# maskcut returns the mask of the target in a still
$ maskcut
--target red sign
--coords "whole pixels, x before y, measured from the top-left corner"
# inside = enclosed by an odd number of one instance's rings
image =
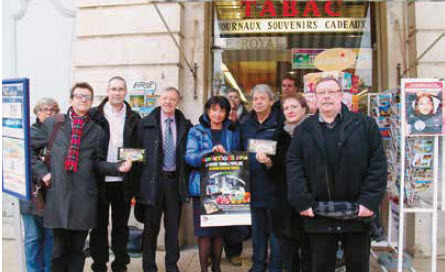
[[[306,17],[310,16],[319,17],[321,16],[320,8],[317,4],[317,1],[306,1],[306,4],[304,10],[298,10],[297,5],[297,1],[283,1],[282,12],[281,16],[288,17],[293,17],[299,15],[301,12],[302,17]],[[339,9],[342,1],[325,1],[322,8],[327,15],[331,17],[337,17],[341,16]],[[260,17],[269,16],[276,17],[277,15],[276,9],[273,1],[264,1],[260,14]],[[242,1],[245,7],[245,16],[250,18],[251,14],[252,8],[255,9],[256,1]]]

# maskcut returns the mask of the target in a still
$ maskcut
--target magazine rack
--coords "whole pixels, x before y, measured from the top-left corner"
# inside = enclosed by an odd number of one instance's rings
[[[402,84],[402,91],[400,97],[401,102],[398,101],[398,89],[387,90],[381,93],[368,95],[368,115],[375,118],[382,133],[383,142],[388,161],[388,190],[390,194],[390,200],[388,206],[388,230],[387,241],[372,245],[392,248],[397,254],[397,271],[403,271],[403,261],[405,230],[404,225],[405,215],[409,213],[424,213],[431,214],[432,219],[431,230],[431,271],[436,271],[438,202],[439,170],[439,143],[440,133],[426,133],[415,135],[407,133],[408,120],[407,115],[407,106],[414,105],[412,100],[406,102],[406,92],[405,87],[407,83],[426,84],[424,88],[417,91],[428,91],[428,84],[439,82],[439,85],[444,83],[437,80],[413,79],[403,79]],[[445,182],[442,182],[442,199],[445,199]],[[378,258],[374,251],[370,251],[374,258]],[[445,202],[442,200],[442,210],[445,210]],[[397,242],[391,238],[396,233]],[[388,271],[387,267],[381,266],[383,271]],[[445,174],[442,169],[442,178],[444,181]],[[445,148],[442,143],[442,157]],[[388,100],[390,104],[390,110],[388,110]],[[416,271],[412,268],[407,268],[411,271]]]
[[[433,79],[402,79],[401,86],[401,148],[401,156],[400,167],[401,171],[400,182],[400,193],[399,202],[400,210],[399,223],[398,252],[398,271],[401,272],[402,270],[404,242],[404,215],[408,213],[414,213],[418,214],[423,213],[431,214],[432,218],[431,231],[431,271],[436,271],[437,245],[438,200],[438,191],[439,181],[438,177],[439,163],[439,137],[443,137],[442,132],[425,134],[426,133],[412,133],[408,134],[407,127],[412,125],[408,119],[407,111],[410,101],[407,100],[410,90],[415,90],[417,87],[417,92],[424,92],[434,88],[435,85],[440,86],[439,92],[443,93],[443,82]],[[432,177],[430,186],[432,187],[432,202],[430,207],[425,207],[425,202],[421,200],[418,206],[406,206],[405,200],[405,196],[410,196],[407,190],[407,184],[413,177],[408,175],[410,166],[417,166],[417,161],[412,162],[410,146],[409,144],[412,139],[416,141],[421,140],[430,140],[432,144],[431,150],[427,150],[432,152],[432,170]],[[442,126],[443,124],[443,116],[442,118]]]

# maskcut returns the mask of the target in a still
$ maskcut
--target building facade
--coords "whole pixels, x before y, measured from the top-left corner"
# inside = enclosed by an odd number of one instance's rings
[[[105,95],[107,80],[114,75],[120,75],[127,79],[129,87],[139,81],[155,81],[158,90],[168,86],[177,86],[182,95],[181,110],[196,124],[206,99],[213,94],[224,94],[228,88],[238,89],[248,104],[251,87],[258,83],[270,83],[278,95],[281,77],[291,75],[299,79],[323,66],[338,68],[333,60],[315,61],[315,55],[330,48],[347,48],[346,55],[355,52],[345,71],[357,77],[359,93],[378,92],[399,86],[400,77],[443,77],[445,73],[445,38],[440,38],[445,31],[445,4],[438,2],[351,2],[276,1],[258,1],[257,5],[244,4],[240,1],[165,2],[155,3],[139,0],[78,0],[73,2],[61,0],[35,2],[26,0],[16,4],[9,3],[4,15],[9,21],[4,25],[3,54],[3,77],[29,77],[31,81],[31,104],[44,95],[57,98],[65,110],[68,103],[68,89],[72,82],[89,81],[96,91],[97,100]],[[429,255],[430,238],[423,234],[429,233],[429,217],[416,215],[408,217],[407,244],[414,253]],[[182,222],[181,242],[185,244],[194,244],[191,208],[186,205]],[[445,229],[439,228],[438,255],[445,255]],[[439,214],[439,226],[445,223],[445,215]],[[305,87],[301,79],[298,86],[302,91]]]

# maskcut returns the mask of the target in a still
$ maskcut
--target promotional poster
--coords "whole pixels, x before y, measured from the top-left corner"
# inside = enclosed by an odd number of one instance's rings
[[[431,136],[438,135],[445,135],[445,117],[443,109],[443,90],[444,86],[442,81],[427,81],[425,82],[419,81],[417,82],[404,82],[403,89],[404,89],[406,116],[406,136],[417,135]]]
[[[248,162],[248,156],[247,152],[225,153],[227,154],[211,153],[202,158],[201,175],[201,227],[221,226],[246,225],[251,225],[250,202],[249,171]]]

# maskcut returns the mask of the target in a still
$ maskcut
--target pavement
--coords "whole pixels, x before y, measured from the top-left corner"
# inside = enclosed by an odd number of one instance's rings
[[[17,255],[16,242],[14,239],[2,239],[2,271],[7,272],[19,272]],[[200,271],[198,250],[197,246],[188,246],[181,249],[181,256],[178,265],[181,272],[196,272]],[[251,260],[250,260],[252,253],[251,241],[246,241],[242,256],[243,262],[242,266],[238,267],[233,266],[223,257],[221,266],[221,270],[225,272],[247,272],[251,265]],[[414,259],[414,266],[418,272],[426,272],[430,271],[430,259]],[[142,271],[142,258],[138,257],[133,257],[128,267],[128,271]],[[165,251],[158,251],[156,256],[159,272],[164,272],[165,270],[164,264]],[[382,271],[376,261],[372,257],[371,259],[370,271],[375,272]],[[439,260],[438,263],[437,271],[445,271],[445,260]],[[92,262],[91,258],[87,258],[84,271],[91,271],[90,266]],[[110,256],[110,260],[112,260],[113,256]]]

